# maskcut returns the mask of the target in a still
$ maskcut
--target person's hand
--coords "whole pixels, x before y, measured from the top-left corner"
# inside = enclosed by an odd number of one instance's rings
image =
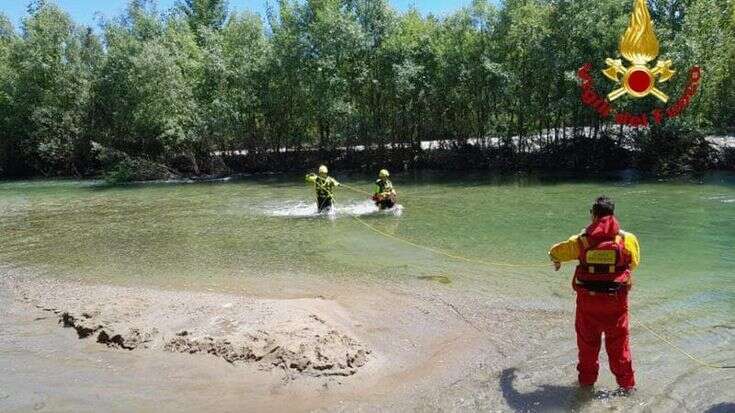
[[[554,267],[555,271],[559,271],[561,269],[562,263],[560,262],[554,261],[556,262],[553,262]]]

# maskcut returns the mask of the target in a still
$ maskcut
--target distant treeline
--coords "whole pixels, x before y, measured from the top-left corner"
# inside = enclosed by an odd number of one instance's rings
[[[604,122],[580,103],[576,69],[588,61],[603,70],[606,57],[618,57],[618,41],[628,24],[633,0],[507,0],[498,5],[482,0],[445,17],[425,16],[415,10],[399,14],[384,0],[279,0],[265,17],[246,12],[232,12],[225,0],[182,0],[171,10],[159,11],[153,1],[131,0],[123,16],[100,22],[100,30],[80,26],[51,1],[32,1],[19,29],[0,13],[0,176],[89,175],[105,170],[119,180],[139,178],[138,169],[150,169],[152,174],[173,173],[208,174],[229,170],[282,170],[318,161],[339,163],[355,168],[386,164],[408,167],[495,168],[538,167],[596,170],[606,166],[631,166],[667,172],[710,167],[718,162],[702,135],[735,128],[735,2],[716,0],[649,0],[663,57],[672,59],[679,75],[661,87],[675,99],[684,88],[689,67],[701,65],[704,77],[700,93],[682,118],[663,127],[623,134],[618,127]],[[620,99],[620,109],[639,113],[662,105],[652,98],[639,100]],[[446,142],[443,150],[427,153],[420,144],[428,139]],[[614,87],[595,69],[601,94]]]

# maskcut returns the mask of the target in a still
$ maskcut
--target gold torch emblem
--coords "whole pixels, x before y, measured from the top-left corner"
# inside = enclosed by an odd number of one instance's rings
[[[668,96],[655,86],[656,84],[668,81],[676,72],[671,69],[672,60],[663,61],[659,60],[653,69],[649,69],[648,63],[656,58],[659,54],[659,43],[653,28],[653,23],[648,8],[646,0],[635,0],[634,7],[629,26],[620,41],[620,54],[633,65],[629,67],[624,66],[620,59],[606,59],[608,68],[602,71],[605,76],[617,83],[620,87],[608,94],[608,100],[613,101],[626,94],[639,98],[652,94],[660,100],[665,103],[669,100]]]

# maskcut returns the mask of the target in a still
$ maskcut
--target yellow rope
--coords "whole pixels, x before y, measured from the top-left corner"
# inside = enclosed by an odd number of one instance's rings
[[[433,199],[440,198],[442,195],[438,194],[408,193],[400,193],[399,195],[402,197],[418,198]],[[340,187],[341,186],[349,190],[363,195],[368,195],[366,196],[371,197],[374,195],[364,190],[362,190],[343,183],[340,183]]]
[[[469,258],[451,253],[435,248],[418,244],[406,239],[398,237],[383,231],[369,224],[357,216],[353,218],[372,231],[383,236],[412,246],[416,248],[423,249],[455,260],[468,262],[488,266],[493,266],[517,268],[539,268],[546,267],[550,264],[515,264],[482,260]]]
[[[345,188],[354,192],[366,195],[370,197],[372,197],[373,194],[370,193],[366,191],[358,189],[342,183],[339,185]]]
[[[711,364],[703,361],[674,344],[673,342],[661,334],[657,332],[645,324],[639,322],[635,323],[645,329],[661,341],[665,343],[675,350],[684,355],[701,366],[714,369],[730,369],[735,368],[735,366],[723,366]]]
[[[538,268],[547,267],[549,264],[515,264],[474,259],[454,254],[435,248],[418,244],[406,239],[382,231],[366,222],[357,216],[353,218],[372,231],[387,238],[421,249],[456,260],[488,266],[492,266],[516,268]],[[661,341],[701,366],[714,369],[730,369],[735,368],[735,366],[723,366],[707,363],[681,348],[668,339],[645,324],[638,322],[636,324],[641,326]],[[370,193],[342,184],[346,188],[355,192],[371,196]]]

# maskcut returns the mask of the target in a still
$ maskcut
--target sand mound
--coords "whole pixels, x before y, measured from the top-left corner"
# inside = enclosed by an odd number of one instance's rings
[[[61,326],[75,330],[79,339],[92,339],[111,348],[130,351],[143,349],[197,355],[213,355],[235,365],[254,364],[261,370],[282,369],[290,379],[300,376],[322,377],[353,375],[368,362],[371,351],[365,348],[352,335],[345,320],[347,316],[336,303],[320,299],[274,300],[258,299],[222,294],[160,291],[148,289],[88,285],[48,280],[10,281],[23,300],[57,316]]]
[[[291,334],[280,334],[270,335],[264,332],[237,338],[233,342],[229,339],[217,339],[208,336],[201,338],[177,337],[170,340],[163,346],[166,351],[195,354],[204,353],[216,355],[231,363],[253,361],[265,366],[279,367],[285,370],[291,370],[317,377],[322,376],[349,376],[355,374],[358,368],[366,364],[369,352],[360,348],[359,344],[348,336],[340,334],[336,331],[331,331],[325,335],[304,335],[297,340],[292,339]]]

